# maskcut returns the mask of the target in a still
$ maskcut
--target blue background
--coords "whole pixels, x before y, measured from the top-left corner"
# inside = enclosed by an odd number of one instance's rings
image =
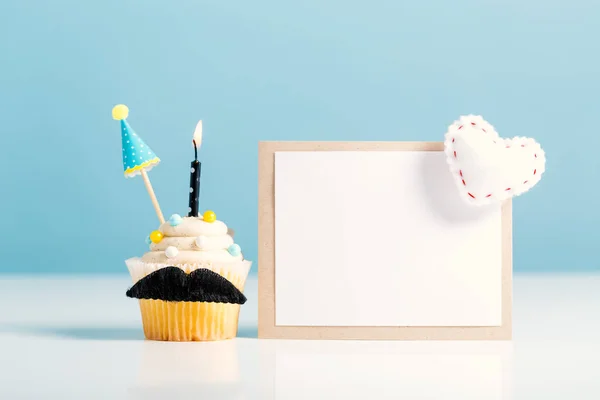
[[[548,156],[547,171],[539,185],[514,203],[514,266],[516,271],[598,270],[598,171],[600,139],[597,127],[600,60],[600,2],[573,0],[462,0],[458,1],[332,0],[275,1],[121,0],[3,0],[0,5],[0,166],[2,227],[0,251],[0,273],[125,273],[124,259],[145,252],[145,237],[158,223],[141,179],[123,179],[119,124],[110,118],[113,104],[129,104],[131,125],[163,160],[150,174],[165,216],[187,210],[191,134],[198,119],[204,119],[202,204],[237,231],[236,238],[249,259],[257,258],[257,141],[262,140],[441,140],[448,125],[462,114],[481,114],[505,136],[530,135],[542,142]]]

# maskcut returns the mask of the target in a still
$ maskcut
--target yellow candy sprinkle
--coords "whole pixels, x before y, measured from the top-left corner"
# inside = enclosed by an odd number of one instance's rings
[[[153,243],[157,243],[161,242],[164,236],[162,232],[157,230],[150,233],[150,239]]]
[[[216,214],[212,211],[206,211],[203,216],[203,219],[205,222],[212,223],[216,221]]]

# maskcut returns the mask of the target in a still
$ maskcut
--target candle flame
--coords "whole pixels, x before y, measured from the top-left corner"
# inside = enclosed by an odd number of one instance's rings
[[[201,147],[202,139],[202,120],[201,120],[197,123],[193,136],[193,142],[197,150]]]

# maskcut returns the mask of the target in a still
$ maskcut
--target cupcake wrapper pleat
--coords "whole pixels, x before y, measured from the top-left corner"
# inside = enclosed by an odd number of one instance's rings
[[[222,340],[234,338],[237,333],[238,321],[240,306],[235,304],[196,302],[170,302],[159,300],[139,300],[144,332],[146,339],[164,341],[203,341]]]

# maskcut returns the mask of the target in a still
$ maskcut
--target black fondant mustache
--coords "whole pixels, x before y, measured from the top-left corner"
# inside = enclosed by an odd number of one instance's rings
[[[195,270],[188,274],[178,267],[168,266],[152,272],[140,280],[130,289],[126,293],[127,297],[141,299],[148,299],[170,301],[206,302],[219,303],[244,304],[247,300],[243,293],[224,277],[210,270],[203,268]]]

